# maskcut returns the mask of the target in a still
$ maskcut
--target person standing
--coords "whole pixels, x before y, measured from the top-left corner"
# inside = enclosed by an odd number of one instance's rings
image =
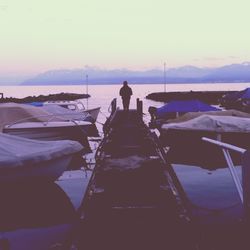
[[[128,85],[127,81],[124,81],[123,84],[123,88],[122,86],[119,93],[122,99],[123,107],[124,110],[129,110],[129,108],[130,100],[132,93],[133,95],[132,90]]]

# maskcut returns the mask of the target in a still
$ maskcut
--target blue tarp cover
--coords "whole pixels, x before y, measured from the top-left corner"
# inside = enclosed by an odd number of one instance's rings
[[[250,88],[246,88],[246,89],[242,91],[242,93],[239,97],[239,98],[246,99],[250,99]]]
[[[219,109],[202,102],[198,100],[185,100],[183,101],[172,101],[157,109],[157,117],[162,118],[160,117],[164,117],[165,114],[170,113],[181,112],[179,113],[191,112],[208,111],[212,111],[221,110]]]
[[[228,101],[236,101],[241,98],[242,99],[250,99],[250,88],[247,88],[241,91],[235,91],[237,92],[230,93],[226,95],[224,96],[226,97],[222,98]]]

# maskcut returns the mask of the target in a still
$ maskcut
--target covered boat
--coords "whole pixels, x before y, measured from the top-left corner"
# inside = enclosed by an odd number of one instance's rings
[[[221,100],[221,105],[227,108],[235,108],[243,111],[248,112],[250,111],[250,88],[247,88],[241,91],[237,91],[224,95]]]
[[[193,119],[202,115],[220,116],[243,117],[241,118],[250,118],[250,114],[248,113],[233,109],[229,109],[231,110],[215,111],[195,112],[189,112],[179,117],[174,119],[170,119],[164,122],[166,123],[163,124],[170,123],[178,123],[186,121]]]
[[[53,141],[47,142],[28,139],[0,133],[0,182],[1,184],[5,183],[21,181],[54,180],[58,178],[69,166],[73,158],[80,155],[83,149],[82,145],[75,141],[63,140],[65,141]]]
[[[149,108],[149,112],[151,116],[151,121],[149,125],[153,128],[157,127],[158,128],[164,123],[169,121],[169,120],[178,118],[189,112],[197,112],[195,113],[204,112],[208,112],[217,111],[221,110],[217,108],[202,102],[198,100],[177,100],[175,101],[171,101],[168,103],[159,108],[151,107]]]
[[[16,122],[18,121],[20,122],[24,120],[32,122],[46,122],[50,120],[57,121],[61,121],[65,120],[61,117],[55,117],[54,115],[47,111],[43,109],[29,105],[24,104],[10,103],[1,103],[0,106],[0,114],[1,112],[0,121],[0,131],[1,129],[1,132],[5,125],[11,124]]]
[[[172,101],[157,109],[156,113],[156,117],[159,118],[167,118],[172,114],[177,114],[175,113],[181,114],[189,112],[195,112],[212,111],[216,111],[221,110],[217,108],[209,105],[198,100],[178,100],[176,101]]]
[[[53,140],[74,140],[80,142],[86,148],[87,152],[91,152],[87,137],[90,136],[98,136],[98,132],[96,126],[89,122],[81,121],[60,121],[56,122],[53,121],[49,122],[25,122],[8,125],[3,129],[3,133],[19,136],[26,138],[33,139],[48,141]]]
[[[85,146],[86,152],[91,152],[89,144],[87,138],[89,136],[99,136],[98,131],[96,127],[92,122],[79,120],[69,119],[69,116],[60,115],[56,115],[42,108],[29,105],[12,103],[7,103],[5,104],[0,104],[1,117],[0,118],[0,127],[3,132],[6,133],[31,139],[48,140],[60,140],[67,139],[79,141],[83,145]]]
[[[57,105],[63,108],[68,109],[72,111],[76,111],[82,113],[84,116],[89,115],[91,116],[93,122],[96,122],[98,115],[100,111],[100,107],[90,109],[86,109],[83,103],[79,100],[72,101],[68,101],[64,100],[66,101],[48,101],[40,104],[42,105],[40,106],[44,106]]]
[[[243,148],[249,148],[250,144],[250,119],[246,118],[229,116],[220,116],[203,115],[184,122],[176,123],[163,124],[160,131],[161,133],[160,138],[164,146],[169,147],[168,155],[169,159],[172,163],[175,163],[201,166],[207,168],[215,168],[222,167],[226,165],[223,155],[219,149],[213,145],[208,144],[201,139],[202,137],[206,137],[219,140]],[[235,163],[240,162],[240,160],[237,154],[232,154]]]

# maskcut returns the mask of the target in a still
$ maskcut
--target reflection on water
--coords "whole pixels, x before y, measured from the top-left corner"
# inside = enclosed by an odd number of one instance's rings
[[[19,228],[33,228],[46,227],[59,224],[71,223],[75,217],[75,211],[73,206],[66,194],[54,183],[32,183],[32,185],[18,184],[20,185],[9,185],[1,186],[0,191],[1,202],[0,211],[0,231],[13,230]]]
[[[10,250],[37,250],[60,249],[64,249],[72,243],[72,237],[78,228],[80,221],[78,210],[82,204],[82,200],[92,172],[84,172],[80,169],[75,171],[66,171],[55,183],[49,182],[29,183],[21,183],[14,185],[0,185],[0,197],[1,201],[0,212],[0,250],[10,248],[2,247],[4,243],[7,246],[11,246]],[[53,248],[54,245],[58,247]]]
[[[191,209],[193,213],[199,220],[205,222],[210,223],[217,222],[215,223],[223,222],[236,221],[240,219],[242,215],[242,206],[234,183],[228,168],[222,168],[212,171],[195,166],[182,165],[178,165],[174,164],[173,167],[176,173],[178,178],[181,183],[188,198],[191,203]],[[241,168],[239,165],[236,170],[241,179]]]
[[[68,197],[61,188],[54,183],[34,183],[28,185],[24,183],[17,185],[0,185],[0,192],[1,203],[0,210],[0,249],[25,250],[40,250],[55,249],[52,247],[56,245],[60,246],[70,244],[72,233],[76,225],[76,213],[74,208]]]

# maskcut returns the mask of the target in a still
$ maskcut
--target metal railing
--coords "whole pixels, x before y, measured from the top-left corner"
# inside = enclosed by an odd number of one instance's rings
[[[109,107],[108,108],[108,112],[112,114],[116,111],[117,107],[117,100],[115,97],[111,102]]]
[[[239,153],[243,155],[246,151],[246,150],[230,144],[224,143],[220,141],[219,141],[204,137],[202,137],[202,140],[208,142],[217,146],[221,148],[228,166],[230,172],[237,189],[241,202],[244,203],[243,192],[243,188],[240,180],[238,175],[237,175],[229,150],[234,151]]]
[[[30,121],[33,122],[35,121],[31,119],[38,119],[34,122],[40,122],[44,124],[44,125],[48,125],[48,123],[54,120],[56,122],[69,122],[76,123],[76,121],[84,121],[84,118],[87,118],[87,116],[88,115],[84,114],[81,119],[83,120],[77,119],[64,118],[66,116],[70,117],[71,115],[73,117],[78,114],[71,114],[65,113],[67,114],[59,113],[57,114],[50,114],[33,116],[29,116],[15,121],[11,123],[6,125],[7,128],[12,127],[12,126],[21,123]],[[46,118],[44,120],[44,122],[42,118]],[[81,114],[80,112],[79,115]]]

